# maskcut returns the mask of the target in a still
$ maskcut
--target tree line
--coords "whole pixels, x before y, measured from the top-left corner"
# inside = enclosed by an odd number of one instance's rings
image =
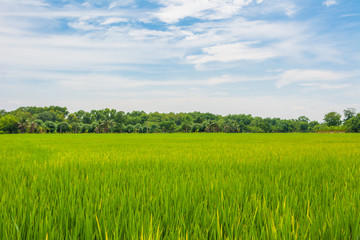
[[[238,133],[271,133],[276,132],[280,133],[297,132],[360,132],[360,113],[356,113],[355,109],[351,108],[344,110],[343,117],[340,113],[332,112],[325,114],[323,122],[311,121],[307,116],[301,116],[296,119],[264,118],[258,117],[254,117],[248,114],[232,114],[225,116],[209,113],[194,112],[186,113],[161,113],[157,112],[147,113],[143,111],[139,111],[125,112],[107,108],[99,110],[86,111],[82,110],[72,113],[69,112],[66,107],[55,106],[43,107],[38,107],[30,106],[28,107],[21,107],[13,111],[8,112],[4,110],[0,110],[0,133],[162,133],[185,132],[215,132]]]

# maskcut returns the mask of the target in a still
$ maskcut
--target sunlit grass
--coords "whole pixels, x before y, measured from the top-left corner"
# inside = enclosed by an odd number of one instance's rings
[[[254,239],[357,239],[360,235],[360,135],[350,134],[150,134],[81,134],[49,135],[0,135],[0,239],[9,239],[164,239],[188,238],[193,239]]]

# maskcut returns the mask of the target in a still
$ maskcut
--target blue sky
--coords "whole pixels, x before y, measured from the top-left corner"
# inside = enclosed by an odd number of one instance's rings
[[[69,0],[54,1],[32,0],[0,0],[0,109],[13,110],[20,106],[43,106],[54,105],[67,106],[70,111],[109,108],[126,111],[141,110],[148,112],[184,112],[197,111],[221,114],[243,113],[266,117],[296,118],[303,115],[315,120],[322,120],[325,113],[332,111],[342,112],[345,108],[352,107],[360,111],[360,1],[354,0],[164,0],[81,1]]]

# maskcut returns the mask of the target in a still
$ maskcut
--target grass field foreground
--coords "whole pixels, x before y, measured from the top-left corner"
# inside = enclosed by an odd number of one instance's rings
[[[67,134],[23,135],[0,135],[0,239],[184,239],[356,239],[360,236],[360,135],[354,134],[119,134]]]

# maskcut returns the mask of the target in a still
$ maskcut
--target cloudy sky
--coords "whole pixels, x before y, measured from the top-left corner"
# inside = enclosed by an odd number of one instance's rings
[[[66,0],[0,0],[0,109],[13,110],[21,106],[43,106],[54,105],[67,106],[70,111],[109,108],[126,111],[141,110],[148,112],[187,112],[194,111],[209,112],[226,115],[232,113],[243,113],[266,117],[296,118],[303,114],[314,120],[322,120],[324,114],[330,111],[340,111],[351,106],[360,111],[360,0],[118,0],[90,0],[86,1]]]

